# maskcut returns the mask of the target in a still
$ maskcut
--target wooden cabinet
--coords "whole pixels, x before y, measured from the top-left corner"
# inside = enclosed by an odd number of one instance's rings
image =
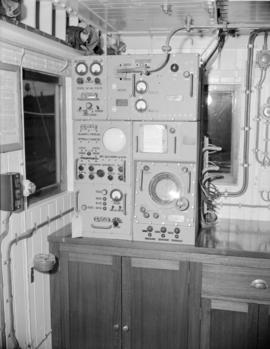
[[[201,271],[200,264],[187,262],[116,256],[91,253],[61,252],[59,258],[59,289],[61,296],[61,304],[59,309],[52,309],[53,317],[53,348],[70,349],[84,348],[93,349],[147,349],[151,348],[160,349],[173,349],[177,348],[186,349],[199,349],[199,338]],[[59,319],[63,320],[59,327]]]
[[[121,300],[121,261],[119,257],[115,257],[103,255],[65,253],[61,255],[60,266],[63,271],[61,282],[62,295],[63,299],[62,315],[65,319],[63,332],[63,348],[78,349],[78,348],[99,349],[104,349],[108,348],[117,349],[120,345],[120,337],[118,331],[118,327],[121,322],[120,304]]]
[[[226,255],[222,252],[192,247],[164,245],[122,241],[93,239],[56,239],[50,245],[50,250],[58,257],[59,266],[56,272],[51,274],[52,343],[54,349],[179,349],[270,349],[270,258],[266,255],[252,258],[253,254],[241,255]],[[268,287],[258,289],[251,286],[253,281],[263,279]]]
[[[200,283],[201,285],[200,265],[194,263],[174,261],[137,258],[125,258],[123,260],[123,306],[122,310],[123,328],[127,330],[123,332],[123,348],[128,349],[147,349],[151,348],[160,349],[171,349],[180,348],[184,349],[193,348],[199,348],[199,343],[197,330],[199,326],[193,326],[192,321],[199,322]]]
[[[266,349],[270,347],[270,307],[268,306],[270,298],[270,292],[269,288],[258,288],[254,287],[254,281],[261,282],[266,281],[267,286],[270,279],[270,269],[251,268],[244,266],[232,266],[204,264],[203,269],[203,287],[202,310],[201,333],[201,349]],[[260,287],[265,286],[261,284]]]

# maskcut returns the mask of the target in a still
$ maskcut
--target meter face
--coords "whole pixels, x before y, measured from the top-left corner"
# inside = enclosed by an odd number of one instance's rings
[[[86,74],[88,69],[86,64],[84,62],[80,62],[75,66],[75,70],[78,75],[84,75]]]

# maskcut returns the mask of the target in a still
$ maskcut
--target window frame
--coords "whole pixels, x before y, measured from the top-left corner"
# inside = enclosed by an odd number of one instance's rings
[[[65,112],[66,104],[66,86],[65,77],[62,76],[55,73],[49,72],[41,71],[27,67],[22,67],[22,87],[24,86],[23,71],[24,70],[45,75],[54,77],[58,79],[58,81],[55,85],[55,126],[56,170],[56,183],[42,188],[39,191],[39,195],[34,194],[27,197],[27,205],[28,207],[41,201],[50,198],[67,190],[67,169],[66,164],[67,160],[66,147],[66,122],[65,118],[66,110]],[[23,123],[24,156],[25,170],[25,177],[27,180],[26,165],[26,159],[25,136],[25,126],[24,105],[22,105]],[[23,97],[22,98],[22,104],[23,102]]]
[[[240,114],[241,106],[241,89],[242,87],[240,83],[207,83],[205,86],[205,104],[210,91],[229,93],[233,96],[231,101],[232,103],[231,128],[231,169],[229,173],[224,172],[220,171],[219,174],[223,175],[223,178],[215,180],[216,185],[235,186],[238,182],[240,156],[239,158],[240,139],[241,113]],[[209,113],[206,111],[206,116]],[[207,110],[207,103],[205,107]]]

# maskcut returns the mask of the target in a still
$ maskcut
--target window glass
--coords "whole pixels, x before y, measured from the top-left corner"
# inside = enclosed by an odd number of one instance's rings
[[[61,190],[62,175],[61,170],[61,161],[60,106],[60,86],[58,77],[32,71],[28,70],[23,70],[24,104],[24,119],[25,143],[26,178],[36,185],[36,193],[31,197],[42,197],[45,195],[51,194]]]
[[[222,151],[213,153],[209,155],[209,160],[213,162],[220,167],[220,173],[224,175],[225,181],[234,182],[236,181],[238,162],[238,157],[239,127],[239,116],[237,119],[236,114],[239,114],[240,90],[239,85],[220,85],[207,85],[205,92],[205,110],[206,132],[209,138],[209,143],[221,147]]]

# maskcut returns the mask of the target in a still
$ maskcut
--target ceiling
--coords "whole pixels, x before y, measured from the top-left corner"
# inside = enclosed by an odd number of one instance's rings
[[[168,0],[78,0],[78,11],[80,16],[88,23],[90,23],[107,32],[132,34],[133,33],[166,33],[176,27],[180,27],[185,25],[187,16],[190,17],[194,26],[214,26],[218,24],[228,23],[232,26],[240,27],[245,26],[261,27],[269,25],[270,21],[270,1],[250,1],[242,0],[238,1],[230,0],[177,0],[179,1]]]

